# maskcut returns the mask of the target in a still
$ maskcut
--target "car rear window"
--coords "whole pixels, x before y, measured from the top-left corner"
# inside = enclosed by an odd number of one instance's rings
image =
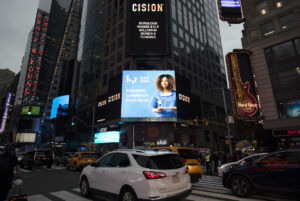
[[[52,155],[51,151],[38,151],[37,150],[36,155],[39,156]]]
[[[198,158],[196,154],[191,150],[187,149],[178,149],[179,156],[182,158],[187,159],[196,159]]]
[[[163,155],[149,156],[134,154],[132,154],[137,163],[141,166],[145,168],[154,169],[159,169],[163,170],[172,169],[176,169],[180,168],[184,166],[183,162],[181,161],[178,155],[174,154],[167,154]]]
[[[91,153],[82,153],[81,156],[82,154],[82,158],[87,158],[92,157],[97,158],[99,157],[95,154]]]

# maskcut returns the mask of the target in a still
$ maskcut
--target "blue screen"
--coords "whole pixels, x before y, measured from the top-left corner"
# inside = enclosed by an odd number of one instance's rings
[[[69,95],[67,95],[63,96],[57,97],[53,99],[51,112],[50,119],[56,118],[56,117],[60,115],[62,116],[66,116],[69,104]]]
[[[239,0],[221,0],[221,7],[240,7],[240,3]]]
[[[165,120],[176,121],[177,116],[176,93],[175,75],[175,71],[123,71],[122,88],[122,98],[121,113],[121,117],[127,119],[127,120],[132,119],[138,120],[140,118],[149,118],[144,121],[163,121]],[[159,90],[157,85],[163,85],[159,81],[164,79],[164,76],[167,76],[168,83],[167,92],[162,90],[162,88]],[[160,111],[155,112],[154,108],[160,108]]]
[[[96,133],[94,134],[95,140],[94,138],[94,143],[119,143],[120,139],[120,135],[119,131],[108,131],[110,132],[104,132]]]
[[[300,99],[295,99],[297,100],[292,100],[288,101],[286,105],[287,111],[287,115],[290,117],[299,117],[300,115]]]

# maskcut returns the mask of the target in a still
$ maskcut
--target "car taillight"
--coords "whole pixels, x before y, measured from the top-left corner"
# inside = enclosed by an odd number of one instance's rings
[[[188,174],[189,173],[189,169],[190,168],[186,167],[185,172],[186,173]]]
[[[166,174],[161,172],[154,172],[148,171],[144,171],[143,173],[146,179],[158,179],[166,177]]]
[[[36,158],[37,152],[35,152],[34,157],[34,161]]]

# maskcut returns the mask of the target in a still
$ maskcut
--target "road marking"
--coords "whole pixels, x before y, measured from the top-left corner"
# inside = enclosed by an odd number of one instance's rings
[[[80,188],[75,188],[71,190],[74,190],[72,191],[80,192]]]
[[[192,194],[196,194],[200,196],[206,196],[212,198],[224,200],[228,200],[245,201],[261,201],[260,199],[246,198],[240,198],[232,195],[220,194],[197,190],[198,191],[193,191]]]
[[[28,196],[27,200],[28,198],[28,201],[51,201],[51,200],[44,196],[40,194],[36,194],[38,195]]]
[[[67,200],[70,201],[68,200],[77,201],[90,201],[90,200],[77,195],[69,192],[67,191],[59,191],[51,193],[50,194],[59,198],[63,200]]]

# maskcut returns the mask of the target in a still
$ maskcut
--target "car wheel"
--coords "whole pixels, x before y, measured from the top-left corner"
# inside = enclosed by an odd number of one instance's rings
[[[231,180],[230,185],[232,193],[239,197],[246,197],[252,194],[252,188],[249,182],[245,177],[239,176],[234,176]]]
[[[129,188],[125,188],[122,192],[120,197],[120,201],[137,201],[137,199],[136,195],[133,190]]]
[[[85,197],[89,197],[91,195],[91,191],[90,190],[88,181],[86,177],[84,177],[81,179],[80,186],[81,195]]]

